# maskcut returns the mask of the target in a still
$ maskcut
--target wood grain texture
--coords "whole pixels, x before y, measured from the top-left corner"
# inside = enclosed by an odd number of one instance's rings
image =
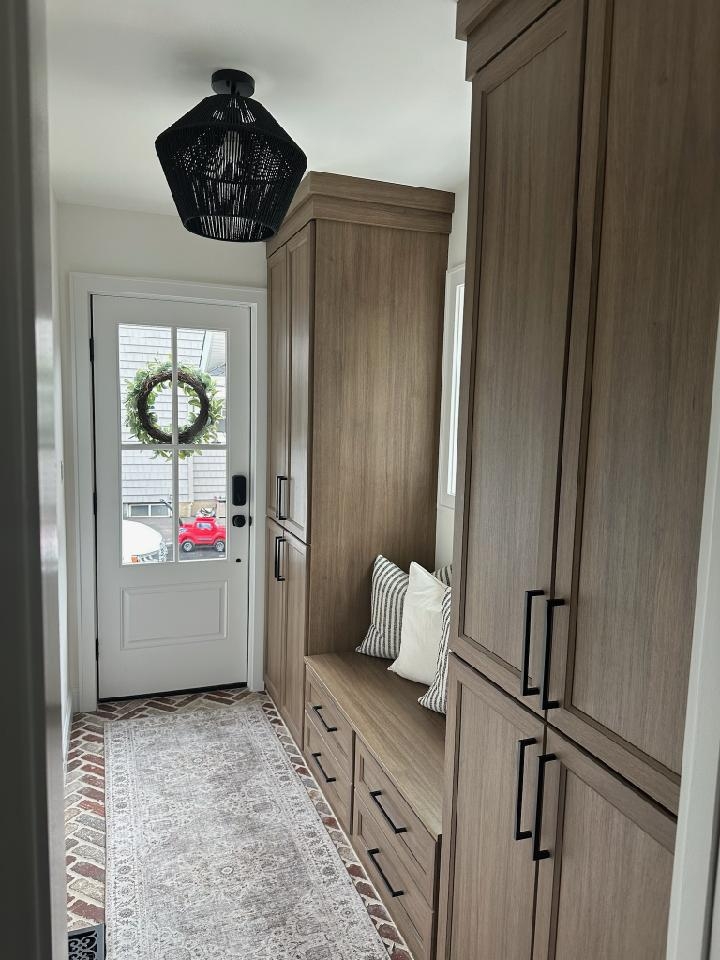
[[[431,569],[434,557],[444,284],[448,237],[325,221],[316,222],[316,291],[315,296],[311,511],[314,548],[310,571],[309,616],[309,653],[353,649],[365,637],[370,609],[370,574],[375,557],[381,552],[406,569],[412,559]]]
[[[441,833],[445,718],[422,707],[416,701],[425,688],[388,672],[388,661],[352,653],[319,655],[306,658],[308,677],[319,682],[332,695],[340,710],[370,753],[434,839]]]
[[[468,37],[466,63],[466,78],[470,79],[548,10],[558,0],[504,0],[504,2],[485,2],[483,10],[477,13],[483,18],[476,17],[475,25]]]
[[[309,768],[322,790],[345,832],[349,834],[352,828],[352,779],[348,775],[341,760],[336,756],[331,745],[316,728],[314,724],[306,724],[304,738],[304,755]]]
[[[284,700],[285,686],[285,599],[284,584],[275,578],[275,567],[274,563],[276,537],[283,537],[283,530],[269,518],[266,523],[265,611],[264,679],[266,689],[277,706],[281,706]]]
[[[308,670],[306,678],[306,691],[305,695],[306,713],[328,741],[334,745],[337,756],[344,760],[346,772],[350,778],[353,774],[354,762],[354,733],[352,727],[327,690],[314,673]]]
[[[286,579],[284,586],[286,595],[285,630],[285,673],[284,696],[280,711],[299,746],[303,741],[304,699],[304,659],[306,651],[307,627],[307,560],[308,548],[294,537],[285,535],[285,542],[282,546],[281,562],[282,566],[281,573]]]
[[[309,221],[316,219],[327,219],[430,232],[449,233],[452,227],[452,214],[454,207],[454,195],[448,192],[314,171],[310,171],[302,181],[280,230],[267,244],[268,254],[272,254],[284,244]]]
[[[463,523],[461,538],[459,623],[462,637],[488,656],[500,670],[495,677],[511,694],[518,695],[524,631],[526,590],[541,590],[549,597],[553,588],[554,541],[573,248],[581,52],[582,5],[576,0],[564,0],[478,75],[473,87],[474,108],[482,113],[483,127],[479,151],[485,162],[479,175],[483,193],[478,198],[480,270],[463,348],[475,354],[465,367],[460,400],[468,409],[465,435]],[[532,677],[537,684],[541,669],[544,604],[540,596],[533,603]],[[537,708],[536,695],[527,704]]]
[[[521,827],[532,827],[530,802],[536,787],[531,773],[543,743],[543,722],[457,659],[451,656],[449,669],[448,756],[442,861],[438,956],[448,960],[477,960],[482,957],[516,960],[531,957],[535,870],[529,840],[514,841],[517,777],[518,740],[531,737],[537,741],[527,749]]]
[[[720,50],[720,8],[711,0],[658,2],[649,19],[629,0],[616,0],[606,51],[608,79],[603,107],[605,165],[596,271],[597,297],[588,343],[593,371],[584,391],[585,488],[578,512],[583,535],[577,553],[564,708],[550,719],[564,730],[568,725],[566,711],[574,715],[573,734],[585,745],[584,726],[606,763],[616,740],[676,775],[680,770],[710,409],[711,383],[720,291],[716,257],[720,242],[720,90],[716,81]],[[627,776],[632,767],[614,757],[611,762]],[[607,753],[595,733],[609,731]]]
[[[281,522],[291,533],[305,543],[309,542],[309,514],[310,402],[312,371],[311,353],[314,286],[314,224],[310,223],[287,243],[288,293],[289,303],[288,461],[286,495],[286,519]]]
[[[433,960],[435,953],[435,915],[423,895],[415,880],[411,862],[403,852],[398,850],[394,837],[380,820],[375,817],[364,796],[356,791],[354,805],[353,844],[370,878],[417,960]],[[377,851],[371,859],[369,851]]]
[[[358,738],[356,749],[354,785],[356,794],[364,798],[369,809],[391,829],[391,842],[399,857],[409,864],[408,868],[429,905],[433,906],[436,890],[436,858],[438,851],[437,840],[429,834],[409,804],[390,781],[381,766]]]
[[[558,758],[548,769],[541,845],[551,850],[551,858],[540,863],[534,960],[574,960],[581,955],[603,960],[661,960],[664,955],[672,869],[675,826],[672,819],[562,737],[550,732],[547,739],[547,751]]]
[[[267,393],[268,414],[266,511],[269,517],[278,517],[277,490],[277,478],[288,474],[288,394],[287,390],[289,353],[288,316],[287,251],[282,248],[268,260],[268,367]]]

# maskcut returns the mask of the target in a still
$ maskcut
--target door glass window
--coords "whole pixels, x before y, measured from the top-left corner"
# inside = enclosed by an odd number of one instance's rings
[[[121,421],[122,564],[225,559],[227,501],[226,350],[228,334],[224,331],[123,324],[118,327],[118,348]]]

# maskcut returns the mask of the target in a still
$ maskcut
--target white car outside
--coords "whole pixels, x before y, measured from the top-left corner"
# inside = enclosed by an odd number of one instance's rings
[[[122,520],[122,564],[156,562],[164,562],[167,557],[167,548],[161,534],[148,525],[136,521]]]

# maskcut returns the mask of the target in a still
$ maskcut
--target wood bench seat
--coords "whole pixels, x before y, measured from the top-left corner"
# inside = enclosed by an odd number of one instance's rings
[[[445,717],[422,708],[417,701],[426,689],[388,671],[389,661],[350,652],[306,656],[306,683],[304,752],[309,766],[343,827],[350,833],[358,855],[417,960],[432,960],[435,954],[438,870],[442,819]]]

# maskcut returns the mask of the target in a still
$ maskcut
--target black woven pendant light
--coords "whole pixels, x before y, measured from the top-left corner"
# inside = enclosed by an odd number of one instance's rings
[[[171,190],[178,213],[186,229],[201,236],[227,241],[250,242],[266,240],[277,232],[307,167],[307,159],[304,153],[262,105],[253,99],[254,79],[242,71],[223,69],[212,74],[212,85],[215,95],[207,97],[160,135],[156,141],[157,154]]]

